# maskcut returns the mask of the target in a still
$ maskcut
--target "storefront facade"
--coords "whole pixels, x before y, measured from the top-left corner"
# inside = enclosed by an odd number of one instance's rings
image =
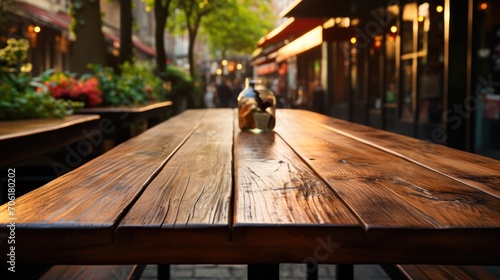
[[[7,10],[6,17],[0,26],[0,48],[4,47],[8,38],[23,38],[28,40],[30,44],[29,56],[28,60],[33,66],[30,72],[35,76],[48,69],[54,69],[66,71],[71,71],[73,62],[77,56],[73,51],[75,38],[70,29],[73,19],[68,13],[70,6],[70,1],[43,0],[43,1],[26,0],[22,1],[14,1],[6,6]],[[103,30],[107,51],[107,61],[110,66],[117,66],[120,44],[119,15],[119,1],[101,1],[101,7],[103,14]],[[145,60],[156,57],[156,51],[134,34],[133,43],[136,57]],[[146,34],[151,34],[153,29],[151,18],[147,15],[138,15],[147,13],[142,9],[135,9],[136,17],[141,18],[149,17],[150,21],[141,20],[141,31]],[[138,3],[143,7],[145,3]]]
[[[440,144],[500,159],[500,20],[494,15],[500,11],[500,4],[475,0],[461,1],[442,0],[422,1],[352,1],[348,4],[338,1],[316,0],[301,0],[282,13],[286,17],[322,19],[322,43],[314,48],[297,52],[292,58],[297,64],[296,81],[320,78],[328,93],[327,113],[332,116]],[[319,5],[328,9],[314,9]]]

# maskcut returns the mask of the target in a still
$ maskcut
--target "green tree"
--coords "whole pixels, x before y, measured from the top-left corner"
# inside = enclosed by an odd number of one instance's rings
[[[75,34],[76,38],[71,55],[71,63],[70,67],[71,71],[80,74],[88,72],[87,65],[90,64],[96,64],[107,65],[107,60],[106,47],[102,30],[102,24],[100,2],[95,0],[72,0],[71,14],[74,21],[71,28]]]
[[[255,49],[257,41],[269,31],[273,28],[273,24],[276,20],[276,17],[270,9],[271,5],[269,0],[259,1],[259,2],[248,0],[238,0],[238,4],[235,9],[222,10],[207,17],[203,25],[202,32],[207,35],[210,49],[213,54],[219,53],[224,57],[231,54],[247,54],[252,53]]]
[[[194,81],[198,79],[196,64],[194,54],[194,48],[197,36],[202,25],[202,21],[209,16],[217,17],[224,16],[229,13],[233,12],[237,10],[237,0],[176,0],[176,4],[175,20],[171,22],[177,31],[182,30],[187,30],[188,40],[188,62],[190,66],[190,74]]]
[[[166,64],[167,56],[165,51],[164,34],[167,24],[167,20],[169,16],[172,0],[143,0],[147,5],[154,8],[154,14],[156,26],[155,33],[155,46],[157,55],[156,56],[156,71],[161,74],[166,72]]]
[[[7,7],[12,5],[14,1],[10,0],[0,0],[0,34],[8,34],[9,32],[9,17],[7,16],[8,14]],[[0,44],[0,47],[2,47],[2,44]]]

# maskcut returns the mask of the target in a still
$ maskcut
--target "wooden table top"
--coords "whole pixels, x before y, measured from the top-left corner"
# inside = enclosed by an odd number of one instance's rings
[[[7,203],[0,207],[0,234],[10,234],[6,225],[15,220],[16,260],[31,262],[87,264],[142,263],[264,263],[309,262],[346,264],[385,263],[500,264],[500,161],[460,151],[302,110],[278,109],[275,132],[256,134],[239,131],[235,111],[231,109],[204,109],[186,111],[150,129],[75,170],[26,195],[15,199],[15,212],[9,212]],[[2,253],[9,249],[6,242],[1,242]]]
[[[13,167],[11,165],[30,158],[35,157],[83,139],[87,136],[82,131],[90,131],[99,128],[100,115],[68,115],[64,118],[40,119],[35,119],[8,121],[0,121],[0,151],[2,155],[0,162],[0,167]]]

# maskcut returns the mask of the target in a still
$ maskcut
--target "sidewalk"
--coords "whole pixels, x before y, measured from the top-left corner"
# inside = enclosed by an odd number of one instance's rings
[[[171,265],[171,280],[206,279],[243,280],[247,279],[247,265]],[[354,279],[365,280],[391,280],[380,266],[376,265],[356,265]],[[305,264],[280,264],[280,279],[293,280],[306,279],[306,268]],[[318,273],[319,279],[335,279],[335,265],[320,265]],[[157,265],[148,265],[145,270],[140,280],[157,280]]]

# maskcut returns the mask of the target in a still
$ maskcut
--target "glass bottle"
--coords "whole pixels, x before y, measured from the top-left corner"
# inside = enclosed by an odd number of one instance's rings
[[[245,83],[245,87],[239,95],[238,98],[238,116],[239,126],[241,130],[248,130],[257,133],[274,130],[276,119],[276,98],[272,90],[267,87],[267,81],[263,78],[256,77],[254,78],[246,78]]]

